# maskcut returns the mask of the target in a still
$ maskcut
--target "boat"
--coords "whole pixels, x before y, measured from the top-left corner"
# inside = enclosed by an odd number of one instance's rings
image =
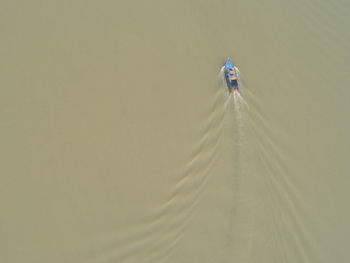
[[[228,58],[225,64],[224,69],[225,78],[229,91],[238,91],[239,89],[238,78],[239,80],[239,72],[237,68],[238,67],[235,67],[230,58]]]

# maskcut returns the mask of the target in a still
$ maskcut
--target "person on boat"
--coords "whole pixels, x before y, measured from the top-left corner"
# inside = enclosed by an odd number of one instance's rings
[[[238,74],[235,69],[236,68],[229,68],[227,69],[228,77],[230,84],[231,88],[236,89],[238,89]]]

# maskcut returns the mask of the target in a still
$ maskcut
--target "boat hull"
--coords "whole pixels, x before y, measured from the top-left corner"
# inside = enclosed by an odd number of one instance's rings
[[[230,91],[239,90],[238,78],[238,74],[236,69],[234,65],[231,61],[230,58],[228,58],[225,64],[225,71],[224,69],[226,83],[229,90]]]

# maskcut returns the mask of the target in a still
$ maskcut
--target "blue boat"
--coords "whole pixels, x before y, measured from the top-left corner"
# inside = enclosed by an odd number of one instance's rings
[[[230,58],[228,58],[225,64],[224,69],[225,79],[228,87],[230,91],[238,90],[239,88],[238,82],[239,76],[239,72],[238,70],[231,61]]]

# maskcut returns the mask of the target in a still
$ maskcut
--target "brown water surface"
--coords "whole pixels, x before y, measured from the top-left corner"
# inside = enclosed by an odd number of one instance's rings
[[[350,262],[349,245],[350,226],[349,197],[350,117],[349,60],[349,1],[304,1],[187,1],[41,1],[3,1],[0,11],[0,145],[0,262],[52,263],[163,262],[240,262],[316,262]],[[236,108],[232,97],[228,102],[218,78],[219,70],[229,55],[242,72],[242,96],[249,106]]]

